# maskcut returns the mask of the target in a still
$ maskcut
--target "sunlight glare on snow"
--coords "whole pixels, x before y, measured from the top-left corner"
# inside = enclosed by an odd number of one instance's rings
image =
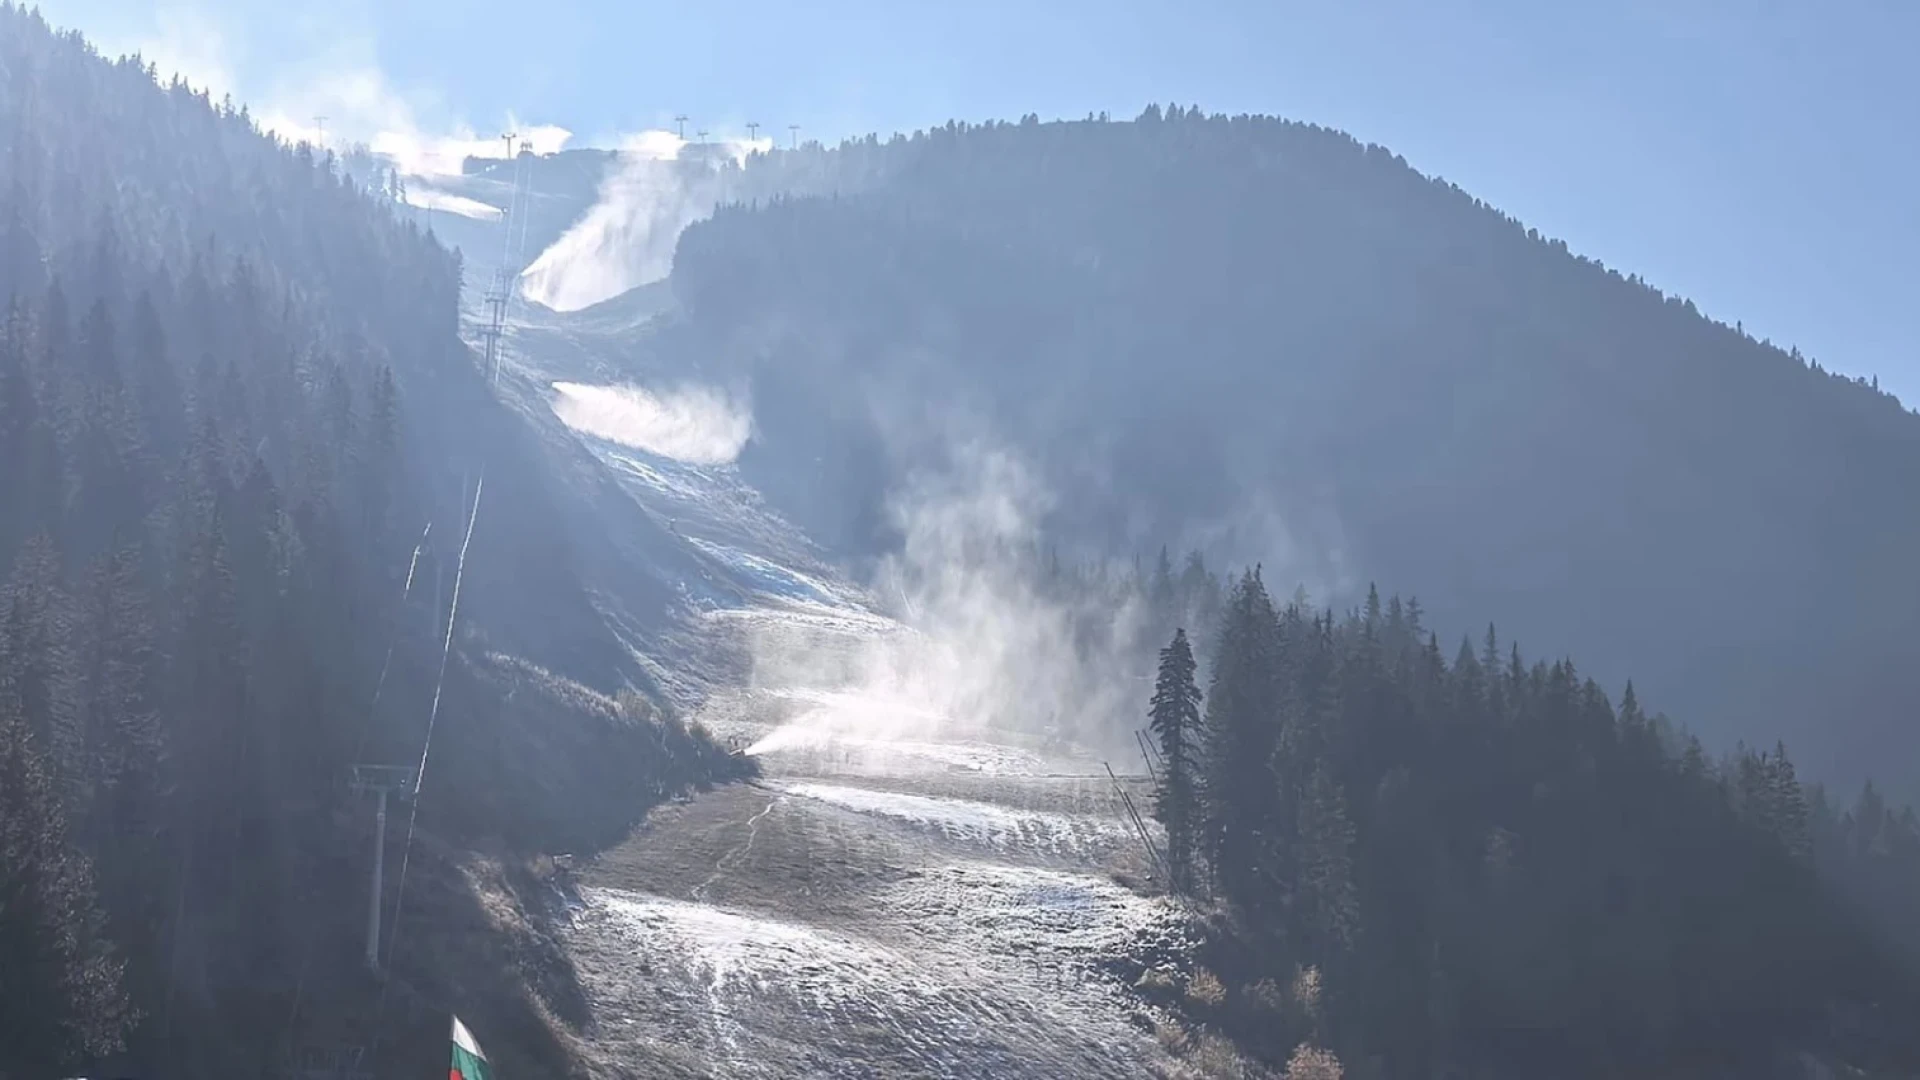
[[[751,408],[710,387],[687,385],[656,392],[637,386],[597,386],[555,381],[553,411],[566,426],[588,435],[667,458],[696,465],[725,465],[734,461],[752,434]]]

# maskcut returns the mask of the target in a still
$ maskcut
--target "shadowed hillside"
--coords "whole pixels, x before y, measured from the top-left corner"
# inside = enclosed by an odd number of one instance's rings
[[[734,771],[726,756],[648,702],[631,654],[608,634],[577,575],[542,448],[489,391],[457,333],[460,260],[309,150],[262,135],[242,109],[154,79],[136,59],[111,64],[30,13],[0,5],[0,705],[0,1076],[50,1076],[97,1064],[110,1076],[262,1076],[308,1041],[375,1042],[410,1017],[441,1024],[454,1008],[501,1032],[504,1061],[558,1068],[563,1024],[578,1014],[570,967],[542,933],[544,888],[522,871],[527,854],[606,843],[667,794]],[[373,819],[369,801],[348,790],[348,765],[425,763],[418,802],[395,802],[386,893],[385,987],[361,968]]]
[[[1913,691],[1920,506],[1909,497],[1920,462],[1920,423],[1888,395],[1703,317],[1690,304],[1587,260],[1392,155],[1329,130],[1278,120],[1151,108],[1136,121],[954,125],[905,139],[814,153],[860,160],[861,190],[724,210],[683,235],[673,278],[684,312],[657,340],[662,352],[752,372],[758,427],[742,466],[788,514],[846,552],[888,544],[883,495],[910,466],[928,461],[956,427],[1008,443],[1041,469],[1058,499],[1050,526],[1060,536],[1121,552],[1198,545],[1225,559],[1285,557],[1284,573],[1348,593],[1367,576],[1420,582],[1437,625],[1459,631],[1489,615],[1554,652],[1574,652],[1613,684],[1629,675],[1717,743],[1793,741],[1809,774],[1853,784],[1875,764],[1910,759],[1920,743],[1904,720]]]

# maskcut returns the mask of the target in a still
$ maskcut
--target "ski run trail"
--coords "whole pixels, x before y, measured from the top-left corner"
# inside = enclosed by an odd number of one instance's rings
[[[783,722],[808,695],[742,691],[709,704],[701,717],[719,738],[772,747],[757,753],[764,775],[660,808],[631,839],[585,868],[567,946],[593,1011],[588,1054],[607,1076],[1054,1078],[1171,1075],[1150,1023],[1101,963],[1141,930],[1175,915],[1169,902],[1122,884],[1149,880],[1148,858],[1101,762],[981,740],[876,740],[854,732],[810,733],[807,711]],[[1146,785],[1128,780],[1137,805]]]
[[[1143,1009],[1101,964],[1143,928],[1176,917],[1171,903],[1153,894],[1148,854],[1099,758],[1061,745],[944,722],[830,679],[769,684],[763,672],[757,686],[712,697],[696,715],[718,738],[751,747],[764,775],[660,807],[629,840],[579,868],[579,900],[562,935],[592,1013],[580,1050],[594,1076],[754,1078],[1095,1078],[1179,1075]],[[851,654],[886,636],[912,637],[817,565],[795,565],[789,544],[750,550],[751,540],[785,528],[757,507],[728,467],[680,463],[581,435],[626,492],[650,512],[673,516],[680,541],[746,583],[752,602],[717,605],[704,615],[708,631],[755,653],[777,639],[808,655],[839,649]],[[1144,812],[1148,785],[1122,778]],[[1116,772],[1139,773],[1138,763],[1114,761]]]

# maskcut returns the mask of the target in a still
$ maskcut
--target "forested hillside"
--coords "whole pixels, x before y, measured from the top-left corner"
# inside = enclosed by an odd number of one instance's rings
[[[464,1007],[514,1032],[506,1051],[540,1054],[540,1025],[466,875],[465,845],[481,843],[497,856],[591,844],[622,832],[651,799],[725,769],[726,759],[633,694],[616,703],[545,671],[562,659],[604,677],[618,669],[553,527],[541,477],[456,334],[460,261],[311,152],[262,135],[243,110],[154,78],[136,59],[111,64],[27,11],[0,5],[0,479],[0,663],[0,1076],[43,1077],[94,1064],[117,1076],[262,1076],[307,1040],[379,1038],[353,1019]],[[382,989],[359,971],[373,813],[346,785],[350,763],[418,764],[433,751],[418,803],[398,802],[389,863],[412,868],[388,885],[390,984]],[[482,470],[492,516],[471,517]],[[486,553],[459,571],[464,538]]]
[[[1148,713],[1159,750],[1157,815],[1166,826],[1172,882],[1200,906],[1203,947],[1187,956],[1150,937],[1122,972],[1142,994],[1180,1010],[1203,1047],[1207,1031],[1226,1032],[1278,1068],[1295,1057],[1297,1072],[1330,1049],[1359,1076],[1800,1076],[1802,1053],[1878,1075],[1912,1075],[1920,1047],[1906,1018],[1920,1005],[1920,933],[1911,914],[1920,898],[1920,830],[1910,809],[1894,812],[1871,786],[1841,799],[1802,782],[1786,746],[1711,755],[1626,685],[1617,702],[1571,661],[1531,659],[1493,630],[1448,652],[1424,625],[1421,604],[1373,594],[1342,616],[1297,598],[1274,602],[1257,567],[1222,587],[1195,559],[1179,575],[1164,561],[1134,586],[1159,624],[1197,627],[1169,633]]]
[[[1368,592],[1358,604],[1329,609],[1298,587],[1279,600],[1259,566],[1219,575],[1197,551],[1175,560],[1165,552],[1129,571],[1027,551],[1014,561],[1035,595],[1076,614],[1063,627],[1071,639],[1110,649],[1121,625],[1125,672],[1157,670],[1151,696],[1129,691],[1154,744],[1155,814],[1167,830],[1161,864],[1194,918],[1177,933],[1153,926],[1113,969],[1142,996],[1182,1018],[1173,1042],[1204,1063],[1224,1037],[1279,1071],[1300,1051],[1295,1077],[1326,1052],[1363,1077],[1802,1077],[1801,1054],[1882,1078],[1920,1071],[1920,1042],[1905,1019],[1920,1003],[1920,819],[1869,783],[1836,787],[1807,783],[1788,744],[1711,750],[1630,681],[1606,689],[1571,658],[1537,656],[1489,625],[1442,643],[1422,602]]]
[[[813,152],[849,164],[840,195],[735,206],[684,233],[672,277],[684,312],[656,341],[663,352],[752,373],[757,429],[742,466],[783,510],[847,551],[886,545],[885,494],[963,418],[1024,456],[1051,483],[1056,535],[1113,551],[1205,543],[1222,559],[1278,558],[1284,526],[1288,575],[1352,587],[1356,574],[1419,583],[1436,627],[1466,629],[1490,616],[1550,650],[1571,652],[1614,685],[1629,675],[1718,745],[1788,739],[1809,775],[1853,782],[1878,766],[1906,772],[1883,780],[1911,792],[1920,737],[1907,719],[1916,692],[1920,522],[1920,422],[1886,394],[1701,316],[1690,303],[1585,259],[1379,148],[1303,123],[1152,108],[1135,121],[953,125],[909,138]]]

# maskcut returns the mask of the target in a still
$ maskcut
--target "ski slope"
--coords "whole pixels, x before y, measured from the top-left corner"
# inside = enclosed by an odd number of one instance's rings
[[[581,1050],[597,1076],[1108,1078],[1177,1075],[1146,1014],[1102,964],[1143,926],[1179,917],[1169,902],[1129,887],[1152,878],[1144,847],[1100,761],[1071,746],[946,715],[906,694],[876,690],[863,665],[878,642],[909,657],[919,638],[882,611],[715,455],[670,456],[688,433],[635,431],[632,414],[571,424],[553,384],[630,386],[644,402],[649,378],[683,388],[685,373],[649,372],[634,355],[635,326],[534,310],[512,327],[502,389],[563,448],[586,461],[616,543],[681,577],[670,633],[611,582],[600,591],[609,626],[719,736],[751,745],[764,777],[659,809],[633,838],[583,870],[582,901],[564,941],[592,1009]]]

